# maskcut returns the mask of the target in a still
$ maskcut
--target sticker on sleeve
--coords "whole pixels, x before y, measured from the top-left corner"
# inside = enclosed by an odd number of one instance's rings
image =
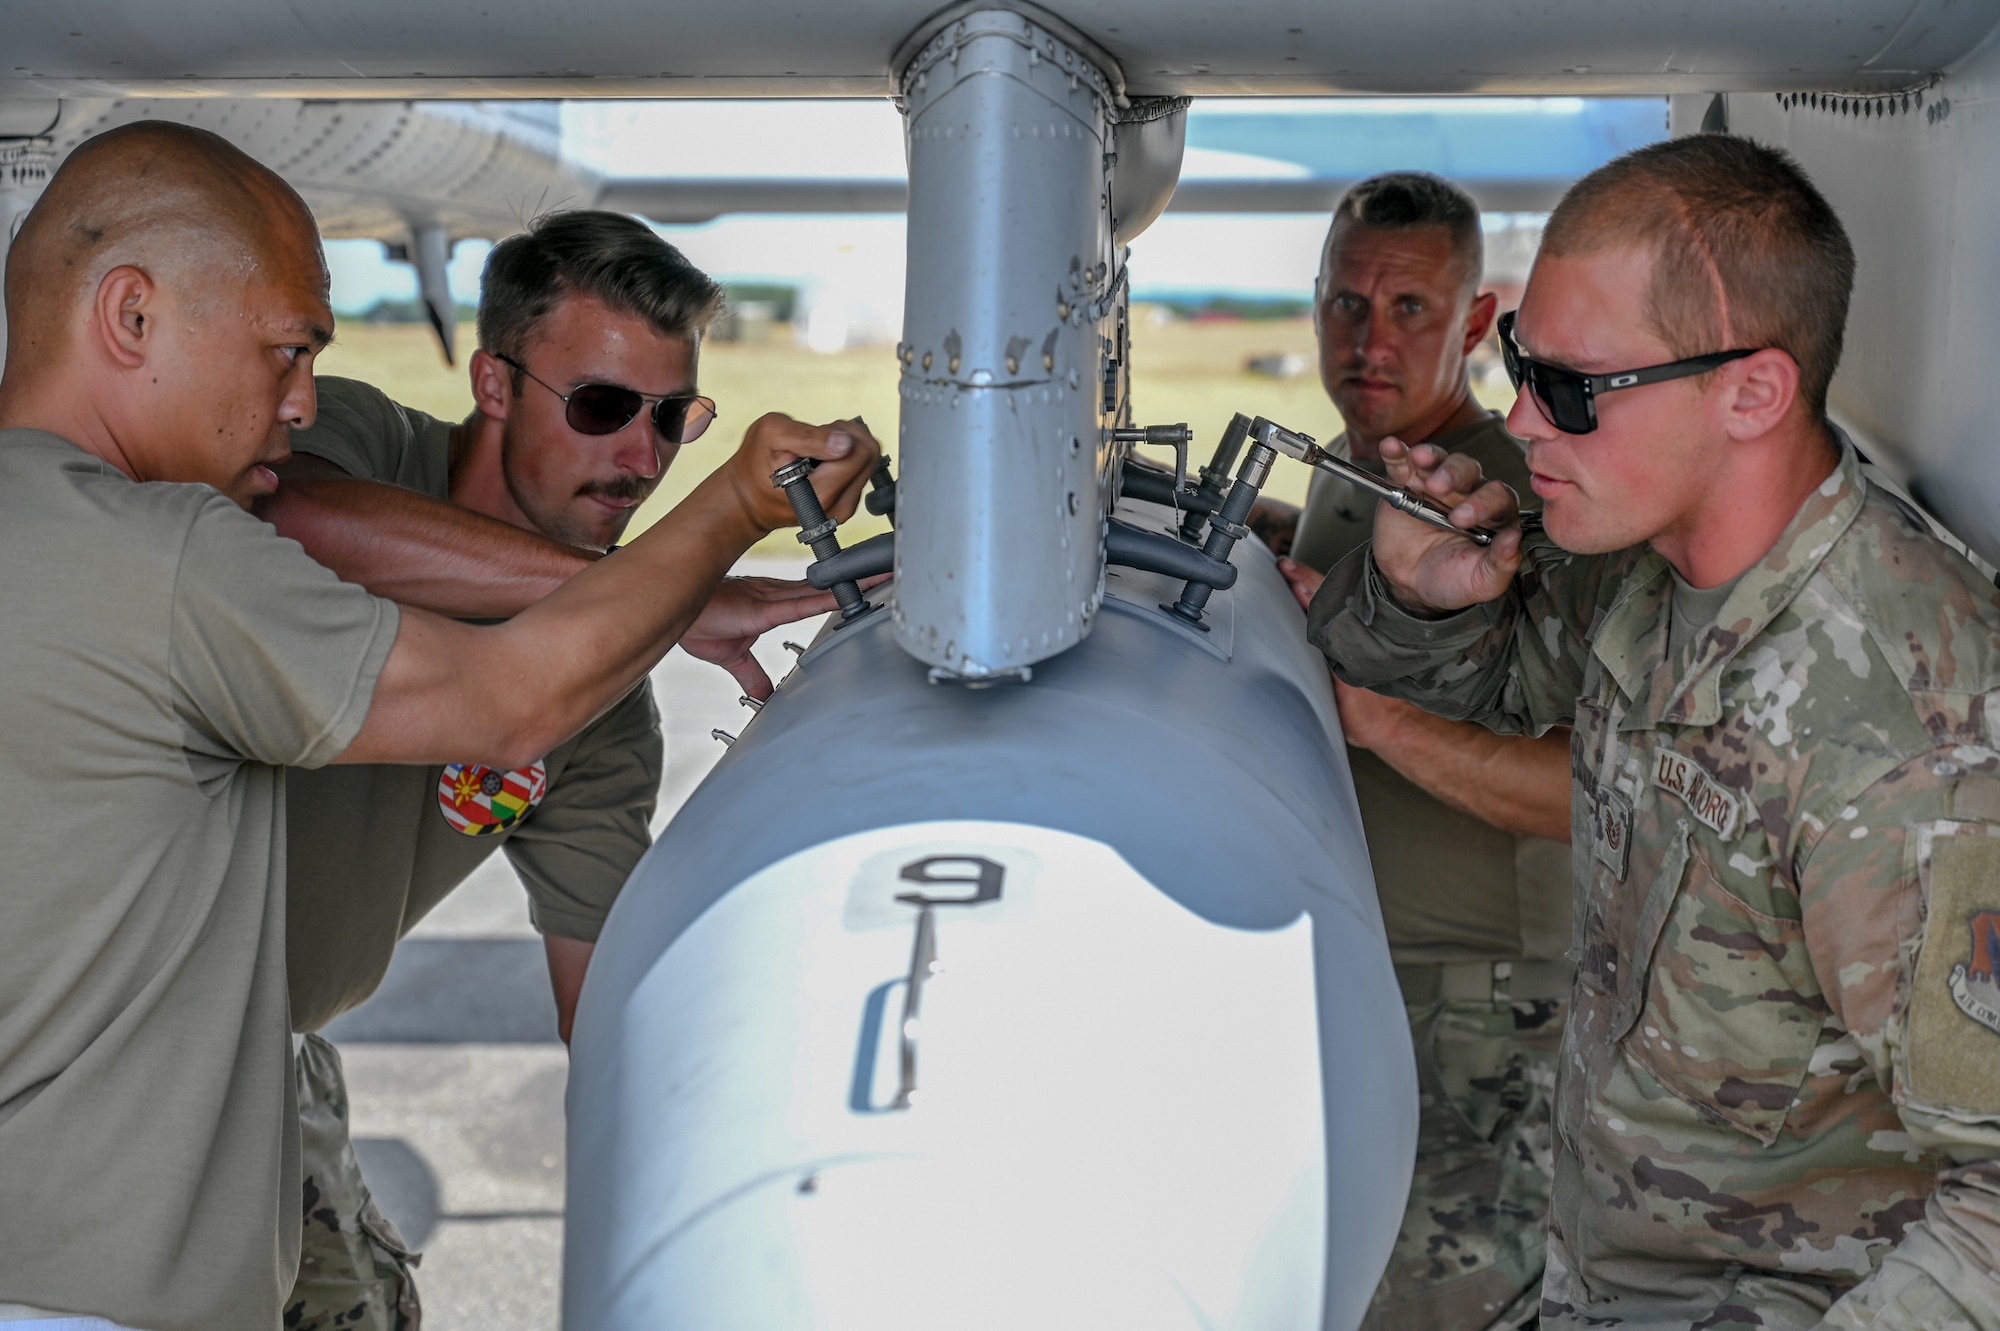
[[[1737,794],[1721,785],[1695,761],[1671,749],[1662,748],[1656,751],[1652,775],[1654,785],[1675,795],[1683,801],[1695,818],[1721,837],[1727,839],[1733,835],[1740,820],[1742,803]]]
[[[503,772],[475,764],[448,764],[443,770],[437,790],[440,813],[453,828],[466,836],[483,836],[508,832],[543,799],[548,785],[546,763],[538,761],[525,768]]]
[[[1907,1081],[1911,1097],[1927,1105],[1981,1114],[2000,1113],[2000,837],[1989,823],[1944,823],[1917,829],[1919,862],[1928,900],[1923,937],[1910,990],[1907,1044]]]

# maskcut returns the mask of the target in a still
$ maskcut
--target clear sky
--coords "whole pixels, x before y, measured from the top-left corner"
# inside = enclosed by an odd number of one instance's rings
[[[1218,100],[1195,104],[1182,178],[1357,176],[1400,165],[1465,177],[1581,173],[1617,153],[1665,133],[1663,98],[1603,102],[1551,99]],[[887,101],[568,103],[561,108],[565,151],[610,176],[901,177],[904,167],[900,116]],[[701,225],[658,228],[696,263],[723,280],[775,281],[801,286],[808,304],[825,294],[850,307],[860,333],[900,323],[905,223],[900,216],[765,216],[731,216]],[[1250,295],[1299,296],[1309,293],[1326,219],[1316,216],[1166,215],[1134,243],[1133,291],[1215,291]],[[374,241],[329,244],[336,308],[353,313],[381,298],[411,299],[416,289],[410,268],[385,261]],[[452,287],[462,301],[474,301],[486,242],[464,241],[451,265]]]

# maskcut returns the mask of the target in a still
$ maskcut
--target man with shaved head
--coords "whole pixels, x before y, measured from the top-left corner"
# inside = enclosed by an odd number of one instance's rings
[[[662,524],[503,625],[474,627],[381,599],[339,579],[243,509],[274,486],[290,429],[313,422],[312,358],[331,334],[326,273],[308,210],[277,177],[211,134],[152,122],[105,133],[74,152],[28,217],[7,261],[10,338],[0,391],[0,611],[0,730],[10,746],[0,785],[10,816],[0,898],[0,1321],[168,1331],[273,1331],[297,1265],[297,1132],[284,969],[284,766],[475,761],[503,771],[533,762],[625,694],[688,627],[736,556],[791,514],[770,473],[800,455],[824,460],[813,479],[830,511],[851,512],[878,454],[864,430],[780,423],[755,434]]]
[[[1789,157],[1741,139],[1702,133],[1628,153],[1577,183],[1551,217],[1520,308],[1499,330],[1519,395],[1507,424],[1523,440],[1544,529],[1522,533],[1515,495],[1463,455],[1385,441],[1389,475],[1451,505],[1454,522],[1499,530],[1487,547],[1379,508],[1371,547],[1335,567],[1313,602],[1308,628],[1343,678],[1509,734],[1573,725],[1577,977],[1559,1071],[1556,1161],[1541,1317],[1547,1328],[1991,1328],[2000,1325],[2000,733],[2000,601],[1993,584],[1863,474],[1857,453],[1825,415],[1855,267],[1840,219]]]

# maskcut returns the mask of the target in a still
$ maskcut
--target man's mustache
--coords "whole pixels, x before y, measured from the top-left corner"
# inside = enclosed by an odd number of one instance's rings
[[[655,483],[654,479],[631,475],[604,481],[593,481],[581,486],[576,493],[580,496],[602,496],[609,499],[637,501],[642,500],[649,495]]]

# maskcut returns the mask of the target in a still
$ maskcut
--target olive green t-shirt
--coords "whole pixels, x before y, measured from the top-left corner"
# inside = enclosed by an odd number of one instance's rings
[[[1402,964],[1557,958],[1570,946],[1571,848],[1556,841],[1506,832],[1433,798],[1370,751],[1349,747],[1349,757],[1392,954]],[[1377,500],[1336,476],[1315,472],[1294,538],[1292,558],[1323,573],[1371,538]],[[1528,508],[1536,506],[1522,449],[1496,414],[1426,442],[1477,458],[1487,476],[1512,485]],[[1348,444],[1343,434],[1330,448],[1345,458]],[[1363,467],[1382,475],[1380,462],[1361,462]]]
[[[533,922],[544,933],[594,942],[625,878],[647,850],[663,762],[660,720],[645,680],[626,697],[533,768],[506,775],[463,763],[440,768],[356,765],[295,774],[288,787],[290,821],[288,958],[294,1030],[313,1031],[372,995],[386,973],[396,942],[501,846],[529,892]],[[316,424],[293,435],[293,451],[322,457],[349,473],[448,499],[450,425],[397,404],[369,384],[322,377]]]
[[[15,429],[0,437],[0,805],[7,813],[0,867],[0,1304],[95,1316],[150,1331],[274,1331],[298,1264],[298,1147],[283,954],[286,768],[328,763],[360,730],[400,622],[396,607],[344,582],[207,485],[138,482],[52,434]]]
[[[1695,588],[1684,580],[1677,571],[1671,571],[1673,585],[1669,621],[1669,659],[1678,662],[1688,646],[1701,631],[1714,623],[1724,604],[1740,580],[1740,576],[1712,588]]]

